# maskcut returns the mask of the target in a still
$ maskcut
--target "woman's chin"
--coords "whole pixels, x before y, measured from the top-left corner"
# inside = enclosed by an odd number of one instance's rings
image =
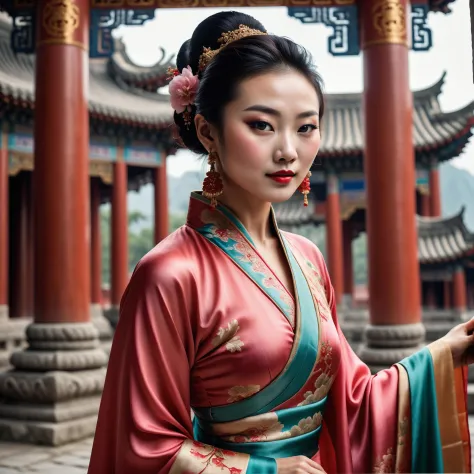
[[[277,190],[270,193],[268,193],[269,197],[268,201],[272,203],[281,203],[286,201],[290,199],[296,191],[297,190],[292,187],[287,187],[289,188]]]

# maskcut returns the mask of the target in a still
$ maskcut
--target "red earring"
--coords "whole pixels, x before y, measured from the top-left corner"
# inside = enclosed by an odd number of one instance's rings
[[[219,173],[215,168],[217,153],[211,151],[209,154],[208,162],[210,166],[210,170],[206,174],[202,187],[202,193],[204,197],[210,199],[211,208],[215,208],[217,204],[217,197],[223,194],[223,183],[221,177]]]
[[[299,191],[303,194],[304,198],[303,203],[306,208],[308,205],[308,195],[310,192],[310,181],[311,171],[308,171],[308,173],[298,188]]]

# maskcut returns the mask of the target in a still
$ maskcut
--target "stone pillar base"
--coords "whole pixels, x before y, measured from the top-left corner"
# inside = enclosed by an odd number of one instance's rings
[[[106,310],[104,310],[104,314],[105,318],[109,321],[114,331],[118,323],[119,317],[119,306],[112,306]]]
[[[78,323],[44,324],[34,323],[27,328],[28,349],[12,354],[11,363],[16,369],[0,374],[0,439],[4,440],[49,445],[59,445],[90,436],[94,433],[101,394],[105,378],[106,355],[99,346],[98,331],[92,323]]]
[[[91,304],[91,321],[98,330],[99,334],[100,346],[106,353],[108,355],[110,354],[110,350],[113,337],[113,330],[110,322],[105,318],[103,310],[101,304]]]
[[[387,368],[418,351],[424,346],[425,330],[423,323],[415,323],[413,324],[387,325],[376,325],[368,324],[365,329],[364,341],[359,351],[359,356],[370,368],[373,373]]]
[[[0,305],[0,370],[7,370],[10,366],[10,356],[14,351],[24,349],[26,338],[25,330],[27,325],[31,323],[31,320],[25,318],[9,319],[8,314],[9,316],[8,306],[4,305]]]
[[[365,326],[369,321],[369,315],[368,310],[360,309],[350,309],[345,311],[345,315],[343,321],[340,322],[341,328],[346,338],[353,349],[357,354],[363,339]]]

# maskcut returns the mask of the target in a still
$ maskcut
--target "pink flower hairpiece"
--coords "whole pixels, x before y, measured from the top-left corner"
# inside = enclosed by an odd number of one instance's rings
[[[186,66],[180,74],[178,69],[169,69],[167,74],[172,78],[169,87],[171,105],[177,114],[183,114],[183,117],[185,125],[188,129],[191,124],[192,105],[194,105],[197,92],[199,85],[199,80],[198,75],[194,75],[190,66]]]

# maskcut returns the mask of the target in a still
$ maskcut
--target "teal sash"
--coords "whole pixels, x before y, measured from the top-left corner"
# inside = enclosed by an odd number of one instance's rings
[[[283,439],[270,441],[263,441],[244,443],[236,443],[224,441],[218,436],[210,434],[212,427],[212,423],[207,423],[194,417],[194,435],[195,439],[201,442],[223,449],[231,450],[256,456],[271,458],[279,458],[303,455],[311,458],[316,454],[319,448],[319,438],[321,425],[310,432]],[[283,426],[282,431],[289,431],[292,427],[297,426],[300,421],[309,417],[313,417],[317,413],[323,413],[327,398],[327,397],[312,404],[286,409],[274,411],[279,421]]]
[[[193,411],[198,418],[211,422],[229,422],[269,412],[298,393],[310,376],[317,359],[318,353],[319,336],[318,317],[312,295],[305,277],[286,240],[280,235],[286,253],[294,279],[297,309],[297,334],[295,335],[293,357],[279,376],[259,392],[250,397],[228,405],[209,407],[193,407]],[[204,232],[204,237],[208,238]]]

